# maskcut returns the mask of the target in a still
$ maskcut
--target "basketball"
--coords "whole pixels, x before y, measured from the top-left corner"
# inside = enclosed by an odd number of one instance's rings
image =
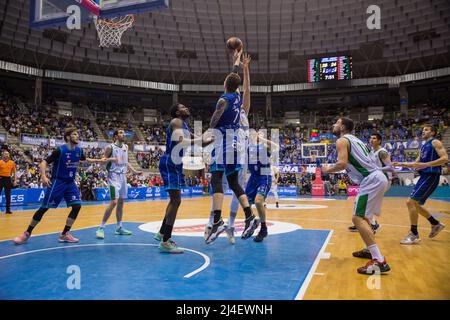
[[[228,39],[226,43],[227,49],[231,51],[239,50],[242,48],[243,44],[242,40],[236,37],[232,37]]]

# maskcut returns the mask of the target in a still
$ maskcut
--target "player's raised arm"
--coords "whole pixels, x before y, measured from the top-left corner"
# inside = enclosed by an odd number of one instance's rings
[[[243,97],[243,101],[242,106],[247,115],[249,114],[250,110],[251,98],[251,94],[250,89],[251,87],[249,66],[251,61],[251,56],[248,54],[244,54],[243,59],[243,73],[244,71],[243,88],[244,92]]]
[[[336,141],[336,146],[338,154],[338,160],[336,164],[332,167],[323,167],[321,172],[326,174],[339,172],[346,169],[348,164],[348,157],[349,143],[346,138],[341,138]]]
[[[226,100],[222,98],[218,100],[215,111],[211,118],[210,123],[210,128],[212,129],[216,128],[216,127],[228,104]]]

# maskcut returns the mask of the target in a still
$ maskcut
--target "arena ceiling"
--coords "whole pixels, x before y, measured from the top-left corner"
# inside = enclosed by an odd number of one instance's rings
[[[253,55],[254,61],[251,68],[253,84],[265,85],[306,82],[307,72],[307,59],[325,56],[352,55],[354,78],[363,78],[399,75],[450,66],[450,0],[379,0],[375,1],[339,0],[170,0],[170,9],[159,12],[149,12],[138,15],[134,28],[123,36],[123,45],[119,50],[99,48],[95,27],[92,23],[79,30],[70,31],[64,28],[45,30],[29,30],[29,0],[1,0],[0,9],[0,59],[39,68],[180,84],[222,84],[226,72],[230,70],[231,60],[225,49],[225,40],[231,36],[238,36],[243,40],[249,53]],[[366,21],[369,17],[366,9],[375,2],[381,8],[381,30],[368,30]]]

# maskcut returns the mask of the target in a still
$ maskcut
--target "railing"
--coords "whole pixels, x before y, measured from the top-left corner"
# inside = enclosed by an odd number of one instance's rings
[[[20,141],[21,145],[38,146],[45,146],[56,147],[64,144],[66,142],[62,139],[47,137],[41,135],[21,134]],[[105,148],[110,143],[102,141],[92,141],[94,142],[86,141],[79,141],[79,146],[82,148]]]
[[[187,92],[223,92],[223,85],[207,85],[187,84],[181,85],[148,81],[120,78],[108,77],[93,75],[51,70],[44,70],[8,62],[0,60],[0,69],[25,74],[32,76],[83,82],[132,87],[162,91],[178,92],[182,91]],[[387,85],[390,87],[399,87],[401,83],[437,78],[450,75],[450,67],[391,77],[382,77],[350,80],[339,82],[349,87],[360,86]],[[269,86],[252,86],[251,89],[253,93],[264,93],[312,90],[322,88],[326,88],[328,82],[320,82],[316,83],[303,83],[285,84]]]

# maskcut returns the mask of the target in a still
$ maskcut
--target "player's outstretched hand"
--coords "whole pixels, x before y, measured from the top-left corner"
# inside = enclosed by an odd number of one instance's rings
[[[241,57],[243,53],[243,45],[240,50],[235,50],[234,53],[234,58],[235,64],[236,66],[238,61],[240,64]]]
[[[51,185],[51,181],[46,177],[48,176],[43,175],[45,176],[42,176],[41,180],[42,182],[44,187],[50,187]]]
[[[428,167],[426,163],[420,162],[416,162],[418,163],[413,163],[412,166],[414,168],[417,170],[421,170],[426,168]]]
[[[251,60],[251,56],[247,53],[246,52],[243,56],[243,61],[242,63],[244,68],[248,68],[250,64]]]

